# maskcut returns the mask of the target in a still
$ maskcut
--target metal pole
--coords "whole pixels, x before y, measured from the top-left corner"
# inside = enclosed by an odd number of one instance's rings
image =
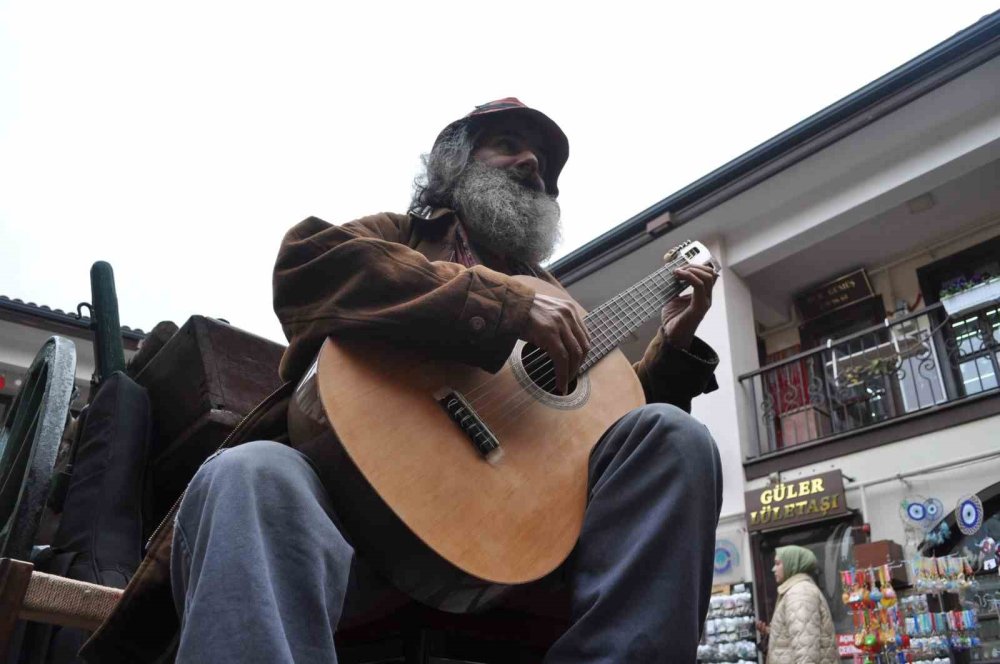
[[[95,334],[94,343],[98,383],[116,371],[124,371],[125,363],[113,270],[109,262],[99,261],[93,264],[90,275],[91,279],[93,309],[91,326]]]
[[[863,483],[858,486],[860,495],[862,515],[862,519],[864,523],[868,523],[868,513],[866,495],[866,485]]]
[[[855,489],[860,490],[860,496],[863,520],[867,523],[868,517],[866,494],[866,488],[892,481],[901,481],[905,478],[917,475],[928,474],[937,471],[950,469],[974,462],[1000,456],[1000,451],[996,450],[990,451],[971,455],[958,459],[926,466],[902,473],[898,473],[869,481],[860,482],[852,486],[845,487],[845,491]]]

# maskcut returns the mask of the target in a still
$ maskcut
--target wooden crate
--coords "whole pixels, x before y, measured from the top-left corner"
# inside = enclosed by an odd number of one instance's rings
[[[155,526],[180,494],[204,459],[218,448],[225,438],[248,412],[281,384],[277,371],[284,346],[247,332],[218,320],[200,316],[192,316],[136,376],[136,380],[149,391],[153,416],[153,443],[150,456],[150,501],[153,508],[147,518]]]

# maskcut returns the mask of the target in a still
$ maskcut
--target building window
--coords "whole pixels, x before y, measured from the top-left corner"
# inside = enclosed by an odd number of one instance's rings
[[[949,321],[948,331],[949,339],[955,349],[959,374],[961,395],[968,396],[998,387],[998,349],[1000,349],[1000,308],[994,303],[977,311],[969,312]]]
[[[967,310],[949,317],[943,312],[938,314],[942,327],[942,338],[938,341],[939,349],[948,359],[945,380],[951,398],[961,398],[997,388],[1000,383],[1000,360],[997,355],[1000,350],[1000,303],[992,299],[977,309]],[[927,304],[940,303],[943,290],[961,280],[971,280],[978,275],[1000,276],[1000,236],[932,263],[917,270],[918,280]]]

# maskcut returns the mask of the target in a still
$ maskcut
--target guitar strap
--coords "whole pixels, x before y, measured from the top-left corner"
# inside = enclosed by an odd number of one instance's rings
[[[451,262],[458,263],[468,268],[483,264],[472,247],[463,223],[459,221],[455,226],[455,246],[452,253]],[[516,273],[529,275],[538,278],[545,279],[534,267],[527,263],[508,259]]]
[[[481,264],[471,247],[464,225],[459,221],[455,226],[455,246],[451,260],[468,268]]]

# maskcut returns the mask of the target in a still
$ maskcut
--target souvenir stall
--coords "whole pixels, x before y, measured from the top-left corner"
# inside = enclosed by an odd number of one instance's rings
[[[964,495],[957,500],[954,510],[944,516],[939,525],[934,528],[923,550],[929,556],[965,559],[972,573],[970,581],[962,594],[962,608],[975,614],[977,644],[970,650],[968,661],[984,664],[1000,664],[1000,544],[1000,482],[976,493]]]
[[[756,622],[751,584],[741,583],[716,587],[711,598],[702,643],[699,647],[697,657],[699,662],[734,662],[738,664],[755,664],[758,660],[758,650],[756,640]]]
[[[972,566],[969,560],[959,555],[940,558],[919,557],[913,560],[867,568],[854,568],[840,572],[843,590],[842,601],[850,610],[854,626],[853,660],[855,664],[945,664],[977,661],[981,644],[977,611],[970,601],[969,591],[977,587]],[[893,588],[893,569],[908,568],[915,582],[912,587],[902,590]]]
[[[905,547],[881,541],[855,548],[855,566],[841,570],[842,603],[850,611],[854,628],[853,643],[843,643],[842,654],[848,651],[856,664],[903,662],[921,664],[964,664],[968,662],[1000,664],[1000,550],[1000,483],[976,494],[962,494],[950,510],[936,497],[909,495],[900,502],[900,516],[904,525]],[[891,544],[895,549],[883,549],[878,556],[864,556],[864,547]]]

